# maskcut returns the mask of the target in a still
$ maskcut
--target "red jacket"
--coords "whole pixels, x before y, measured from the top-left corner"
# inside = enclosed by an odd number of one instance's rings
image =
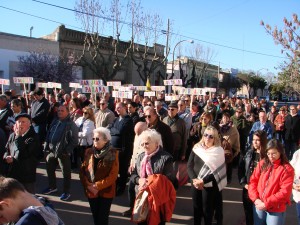
[[[149,213],[147,219],[147,224],[154,225],[158,225],[162,221],[171,221],[173,211],[175,207],[176,196],[176,192],[172,184],[167,177],[161,174],[154,174],[148,177],[148,186],[146,190],[148,191]]]
[[[272,166],[261,172],[261,168],[263,164],[264,160],[261,160],[258,165],[255,169],[250,179],[248,190],[249,198],[254,202],[257,198],[263,201],[268,212],[282,212],[286,211],[286,205],[290,203],[290,199],[292,191],[293,182],[294,176],[294,169],[290,164],[280,165],[281,159],[279,159],[274,162]]]

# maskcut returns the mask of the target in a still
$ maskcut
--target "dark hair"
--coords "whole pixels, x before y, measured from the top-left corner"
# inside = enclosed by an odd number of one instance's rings
[[[76,109],[81,109],[81,102],[79,98],[75,97],[76,98],[72,98],[72,101],[75,103]]]
[[[230,116],[231,118],[230,113],[226,112],[225,111],[222,115],[223,118],[224,116],[230,118]]]
[[[266,148],[268,140],[267,139],[267,133],[265,131],[261,130],[258,130],[253,133],[253,136],[255,136],[259,137],[260,141],[261,149],[260,154],[260,158],[263,159],[265,158],[266,154]],[[252,148],[253,150],[253,146],[252,144]]]
[[[22,108],[22,101],[19,99],[13,99],[11,102],[11,106],[13,104],[17,106],[21,106]]]
[[[6,198],[15,198],[16,196],[18,191],[20,192],[24,192],[26,191],[24,187],[20,182],[15,179],[11,178],[7,178],[2,176],[0,176],[0,200],[2,200]]]
[[[138,106],[139,105],[135,102],[131,102],[127,104],[131,105],[133,108],[137,108]]]
[[[286,156],[284,148],[281,142],[275,139],[271,139],[267,144],[267,145],[265,153],[267,156],[267,152],[271,149],[275,149],[280,153],[280,157],[281,161],[280,163],[281,165],[288,164],[289,162]],[[271,166],[271,163],[268,157],[265,157],[264,160],[264,162],[261,169],[261,172],[267,169]]]

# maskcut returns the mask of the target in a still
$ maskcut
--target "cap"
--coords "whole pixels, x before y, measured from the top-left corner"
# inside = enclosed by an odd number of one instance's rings
[[[172,102],[167,106],[170,108],[178,108],[177,102]]]
[[[15,117],[15,121],[16,121],[20,118],[24,118],[22,117],[28,118],[31,122],[31,116],[29,114],[25,113],[21,113],[19,114]]]

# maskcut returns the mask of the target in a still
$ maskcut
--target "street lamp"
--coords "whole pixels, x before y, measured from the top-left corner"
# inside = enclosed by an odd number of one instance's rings
[[[172,76],[174,73],[174,60],[175,50],[178,45],[183,42],[188,42],[192,44],[195,42],[192,40],[182,40],[180,41],[174,46],[173,53],[172,70]]]

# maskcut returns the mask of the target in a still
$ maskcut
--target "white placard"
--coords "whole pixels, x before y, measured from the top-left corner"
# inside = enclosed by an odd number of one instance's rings
[[[164,85],[182,85],[182,79],[172,79],[170,80],[166,80],[162,81],[164,82]]]
[[[164,86],[151,86],[151,90],[154,91],[165,91],[166,87]]]
[[[87,86],[87,85],[92,86],[103,86],[103,81],[101,80],[81,80],[80,83],[83,87],[84,85]]]
[[[105,93],[109,92],[109,88],[106,86],[95,86],[83,85],[82,88],[82,93]]]
[[[155,91],[146,91],[145,93],[144,91],[144,96],[149,96],[147,97],[155,96],[156,92],[155,94]]]
[[[10,84],[10,80],[8,79],[0,79],[0,83],[1,85],[5,85],[9,86]]]
[[[81,88],[83,87],[79,84],[81,83],[74,83],[70,82],[69,85],[69,87],[77,88]]]
[[[205,92],[216,92],[216,88],[213,88],[205,87],[204,90],[205,88]]]
[[[57,88],[61,89],[62,86],[61,83],[52,82],[48,82],[48,88]]]
[[[205,93],[205,88],[194,88],[192,94],[193,95],[204,95]]]
[[[179,96],[177,95],[165,95],[165,101],[175,101],[179,100]]]
[[[132,98],[132,93],[133,95],[132,91],[112,91],[112,97],[119,98],[133,99]]]
[[[37,87],[44,88],[48,88],[48,83],[37,82],[37,84],[36,82]]]
[[[133,86],[134,90],[141,91],[146,91],[147,89],[147,87],[145,86]],[[152,90],[152,87],[151,88]]]
[[[107,81],[107,86],[113,86],[114,87],[121,86],[121,81]]]
[[[13,77],[13,80],[15,84],[20,83],[24,83],[24,84],[28,83],[32,84],[34,83],[33,78],[34,77]]]

